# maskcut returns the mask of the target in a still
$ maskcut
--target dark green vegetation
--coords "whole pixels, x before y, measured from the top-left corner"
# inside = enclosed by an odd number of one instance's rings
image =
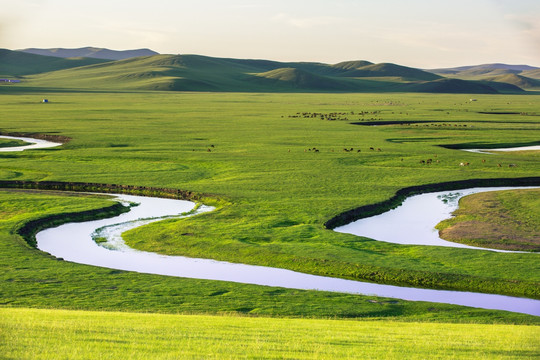
[[[465,243],[477,246],[511,250],[532,251],[540,251],[540,191],[536,189],[529,190],[521,190],[481,193],[468,196],[460,200],[460,208],[454,213],[455,217],[440,223],[437,227],[440,231],[441,237],[447,240]]]
[[[535,96],[477,96],[477,102],[470,102],[468,95],[373,94],[216,94],[152,92],[110,93],[49,93],[50,104],[40,104],[40,94],[3,94],[0,98],[4,116],[0,121],[0,129],[5,133],[24,132],[68,137],[72,139],[59,148],[0,154],[0,180],[52,180],[176,188],[199,194],[211,194],[220,200],[218,211],[189,219],[169,220],[128,232],[127,240],[136,247],[155,251],[282,267],[311,273],[397,284],[510,294],[539,298],[540,270],[533,254],[503,254],[474,250],[396,245],[334,232],[325,228],[324,222],[350,209],[383,201],[405,187],[459,180],[537,177],[539,173],[539,152],[490,155],[471,153],[440,147],[451,144],[484,144],[496,146],[537,142],[539,104]],[[8,250],[8,259],[27,268],[5,273],[12,279],[28,279],[25,285],[4,281],[6,303],[18,306],[39,306],[96,309],[122,309],[148,311],[239,311],[248,313],[323,316],[345,316],[354,308],[352,317],[370,313],[347,301],[363,301],[361,297],[285,291],[286,296],[304,296],[300,302],[273,296],[272,289],[115,272],[55,261],[28,247],[22,258],[43,257],[42,261],[20,261]],[[351,125],[373,117],[375,121],[408,121],[412,123],[376,127]],[[303,117],[302,113],[348,113],[346,117]],[[208,296],[224,287],[233,295],[224,300]],[[392,315],[417,312],[421,318],[424,310],[391,310]],[[328,297],[328,304],[310,311],[308,304],[316,304]],[[23,240],[14,235],[5,237],[8,244]],[[41,278],[48,279],[52,284],[35,282]]]
[[[28,145],[29,144],[25,142],[20,140],[12,139],[8,139],[0,138],[0,148],[5,147],[16,147],[26,145]]]
[[[539,330],[537,326],[468,324],[410,323],[387,321],[368,321],[305,319],[283,319],[196,315],[145,314],[23,309],[0,309],[0,327],[5,330],[0,336],[0,351],[5,358],[12,359],[111,359],[128,358],[132,360],[143,359],[244,359],[248,358],[259,359],[445,359],[534,359],[540,356],[538,345]]]
[[[101,60],[88,58],[73,60],[2,50],[0,54],[0,65],[7,76],[24,76],[22,84],[18,84],[17,88],[64,89],[81,89],[195,91],[234,92],[414,92],[441,93],[474,93],[487,94],[524,92],[521,88],[513,84],[497,81],[470,81],[446,78],[426,71],[389,63],[374,64],[367,61],[349,61],[331,65],[321,63],[299,62],[290,62],[286,63],[266,60],[255,60],[216,58],[197,55],[164,55],[144,56],[95,64]],[[75,65],[76,61],[89,62]]]

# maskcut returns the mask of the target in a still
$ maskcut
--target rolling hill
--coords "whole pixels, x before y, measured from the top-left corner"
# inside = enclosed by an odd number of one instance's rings
[[[109,60],[85,58],[61,58],[31,54],[4,49],[0,49],[0,75],[7,77],[18,77],[31,74],[35,74],[88,65],[103,63]]]
[[[538,68],[526,65],[511,65],[496,63],[498,64],[487,64],[472,66],[467,66],[443,69],[434,69],[428,71],[435,74],[451,78],[466,80],[486,81],[510,84],[517,86],[524,89],[533,90],[540,89],[540,69]]]
[[[120,51],[103,48],[89,47],[84,47],[82,48],[76,48],[72,49],[62,48],[52,48],[48,49],[32,48],[18,50],[18,51],[32,54],[64,58],[83,57],[110,60],[119,60],[136,57],[157,55],[158,53],[149,49],[122,50]]]
[[[390,63],[375,64],[363,60],[343,62],[334,65],[314,62],[281,62],[266,60],[219,58],[197,55],[162,55],[144,56],[113,61],[84,58],[74,59],[57,58],[6,50],[6,56],[0,58],[4,75],[26,76],[19,86],[46,87],[70,89],[158,90],[169,91],[271,92],[407,92],[480,93],[516,92],[523,91],[518,86],[488,81],[475,81],[453,80],[421,70]]]

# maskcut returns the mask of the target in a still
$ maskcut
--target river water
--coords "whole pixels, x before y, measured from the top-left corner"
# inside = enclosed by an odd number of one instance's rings
[[[0,135],[0,138],[6,139],[21,140],[25,142],[29,143],[29,145],[10,147],[0,147],[0,152],[13,152],[34,149],[39,149],[55,147],[62,145],[63,144],[44,140],[25,137],[17,137]]]
[[[398,207],[382,214],[358,220],[333,229],[338,232],[352,234],[386,242],[408,245],[440,246],[487,250],[501,252],[519,252],[513,251],[479,248],[441,239],[435,226],[440,222],[451,217],[453,212],[458,208],[458,202],[461,197],[476,193],[499,190],[520,189],[527,189],[536,187],[487,187],[485,188],[472,188],[460,190],[426,193],[409,197]]]
[[[132,212],[125,213],[113,218],[80,223],[72,223],[41,231],[36,236],[38,249],[68,261],[122,270],[190,278],[227,281],[250,284],[309,290],[316,290],[370,295],[416,301],[424,301],[445,303],[490,309],[505,310],[540,316],[540,300],[529,299],[490,294],[411,288],[371,283],[306,274],[284,269],[224,262],[212,260],[163,255],[135,250],[126,246],[121,237],[121,233],[129,229],[154,221],[161,220],[156,216],[179,216],[194,209],[195,204],[186,201],[133,196],[129,195],[117,195],[122,202],[135,202],[141,205],[132,208]],[[106,238],[110,240],[98,245],[93,238]],[[213,210],[208,207],[201,207],[195,212],[199,213]]]

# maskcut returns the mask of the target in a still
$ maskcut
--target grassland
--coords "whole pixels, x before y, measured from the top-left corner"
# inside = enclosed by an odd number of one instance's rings
[[[37,133],[70,137],[71,141],[58,148],[0,154],[0,180],[47,180],[91,182],[177,188],[211,195],[220,199],[217,211],[188,219],[170,220],[134,230],[125,236],[133,247],[167,253],[282,267],[312,273],[396,284],[502,293],[539,298],[540,268],[534,254],[501,254],[482,251],[388,244],[327,230],[323,225],[329,218],[353,208],[383,201],[403,187],[457,180],[538,177],[540,168],[539,153],[506,153],[498,155],[475,154],[441,146],[468,147],[498,147],[536,143],[540,109],[536,95],[503,96],[475,95],[475,103],[466,95],[388,94],[256,94],[140,92],[111,91],[55,92],[44,88],[0,87],[0,105],[3,110],[0,126],[2,133]],[[49,214],[85,210],[106,205],[101,198],[87,204],[87,198],[10,191],[1,193],[2,218],[0,226],[1,306],[16,307],[174,313],[237,313],[261,316],[364,318],[418,321],[538,324],[538,317],[436,304],[404,302],[360,296],[290,290],[122,272],[59,261],[27,245],[15,231],[24,222]],[[307,113],[344,113],[336,121],[303,115]],[[375,127],[350,124],[399,120],[402,124]],[[34,332],[49,320],[57,318],[51,311],[35,322]],[[3,337],[16,321],[12,316],[2,329]],[[8,344],[26,342],[30,337],[11,338]],[[508,345],[492,345],[507,357]],[[46,92],[50,104],[39,103]],[[522,352],[520,356],[531,356],[535,352]]]
[[[468,196],[460,200],[460,207],[455,213],[453,218],[446,220],[437,226],[443,239],[470,244],[477,246],[511,250],[540,251],[540,216],[538,212],[540,208],[540,192],[536,189],[522,190],[481,193]]]
[[[3,179],[81,181],[177,188],[216,195],[228,204],[217,211],[194,219],[176,220],[147,226],[127,234],[127,241],[135,247],[171,254],[180,254],[283,267],[318,274],[407,285],[502,293],[523,296],[538,297],[539,270],[531,268],[530,254],[497,254],[466,250],[392,245],[327,230],[323,225],[326,220],[348,209],[384,200],[403,187],[463,179],[538,176],[538,154],[511,153],[494,156],[468,153],[438,146],[452,144],[479,146],[537,142],[534,130],[538,128],[536,96],[481,96],[476,103],[461,95],[326,95],[145,93],[58,93],[50,97],[50,104],[37,103],[35,95],[5,95],[0,99],[6,116],[0,127],[5,132],[37,132],[67,136],[73,139],[61,148],[3,155],[0,174]],[[349,124],[375,119],[411,121],[410,125],[372,127]],[[347,112],[347,120],[326,121],[316,117],[303,117],[302,112]],[[484,114],[503,110],[517,114]],[[429,158],[436,159],[430,166],[420,162]],[[470,167],[460,167],[459,162],[470,162]],[[516,163],[519,167],[509,168],[507,163]]]
[[[0,309],[0,329],[4,330],[0,335],[0,351],[5,358],[28,359],[49,359],[53,358],[86,359],[90,358],[113,359],[128,357],[132,359],[177,359],[181,358],[230,359],[345,359],[349,358],[396,359],[424,358],[437,359],[457,358],[462,359],[530,359],[540,356],[537,340],[540,333],[539,327],[520,325],[431,324],[370,321],[254,318],[221,316],[144,314],[22,309]]]

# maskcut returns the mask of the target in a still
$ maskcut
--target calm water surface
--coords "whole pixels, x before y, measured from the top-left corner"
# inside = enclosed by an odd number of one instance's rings
[[[440,246],[487,250],[501,252],[518,252],[505,250],[485,249],[448,241],[441,239],[435,226],[440,222],[451,217],[453,212],[458,208],[458,202],[461,197],[476,193],[499,190],[522,189],[537,188],[535,187],[491,187],[487,188],[473,188],[461,190],[426,193],[409,197],[398,207],[382,214],[358,220],[343,226],[333,229],[338,232],[352,234],[386,242],[408,245]]]
[[[378,284],[312,275],[276,268],[231,263],[213,260],[161,255],[132,249],[125,245],[120,234],[128,229],[159,220],[157,217],[179,216],[194,209],[195,204],[186,201],[123,195],[117,195],[121,201],[140,203],[132,211],[113,218],[81,223],[71,223],[39,232],[36,236],[38,247],[41,250],[68,261],[122,270],[199,279],[218,280],[260,285],[309,290],[318,290],[380,296],[407,300],[436,302],[518,312],[540,316],[540,301],[536,300],[489,294],[421,289]],[[108,238],[107,242],[98,245],[93,238]],[[213,209],[204,206],[195,211],[199,214]]]

